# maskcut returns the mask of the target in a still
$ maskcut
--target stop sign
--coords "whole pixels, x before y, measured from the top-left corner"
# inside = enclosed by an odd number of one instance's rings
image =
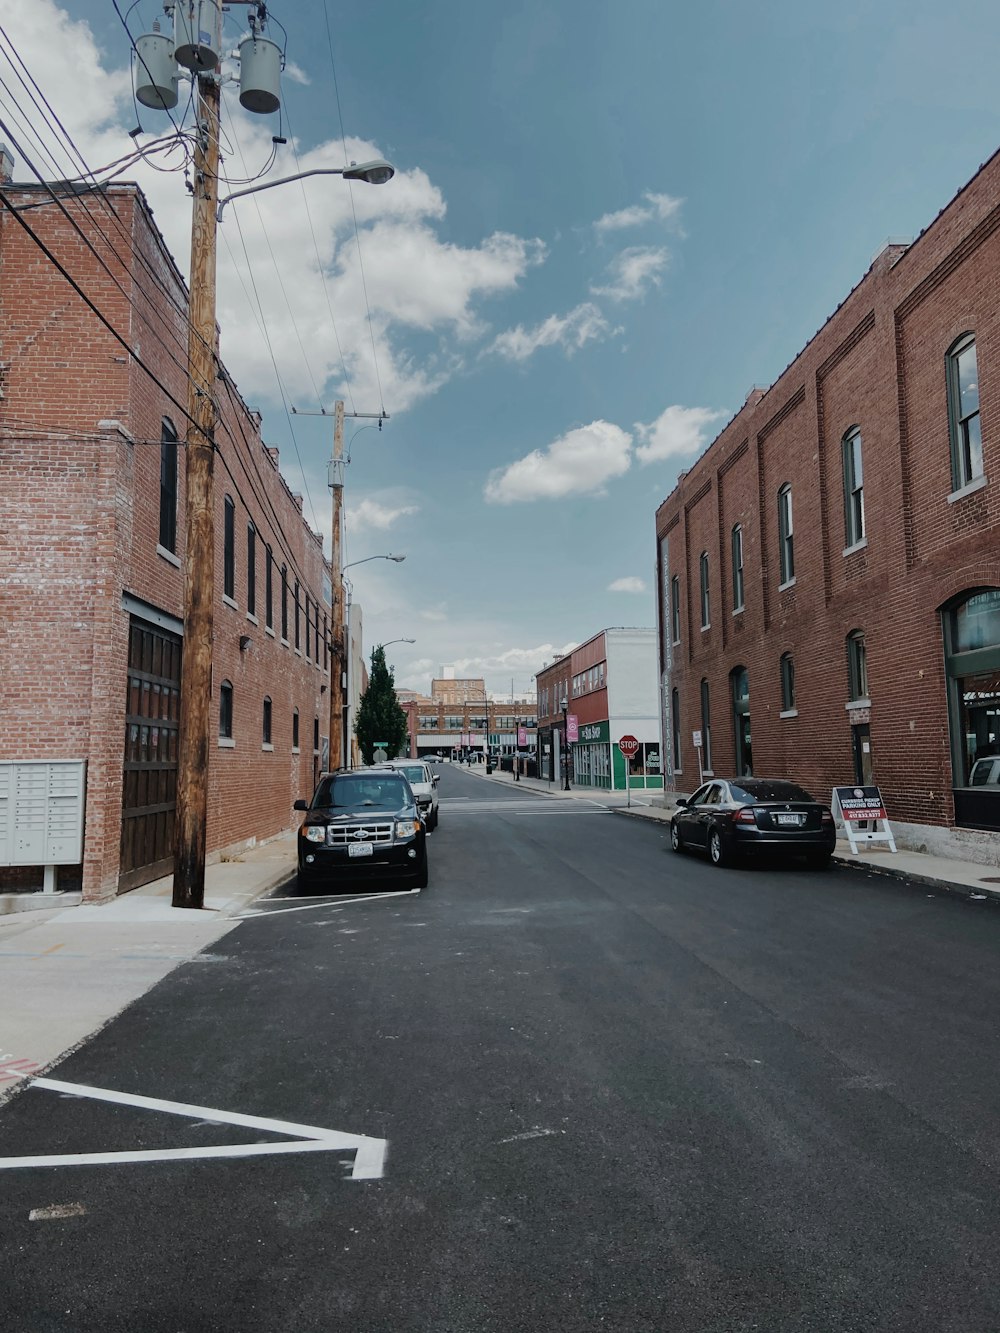
[[[626,758],[632,758],[638,751],[640,743],[633,735],[626,735],[619,740],[618,745],[621,752]]]

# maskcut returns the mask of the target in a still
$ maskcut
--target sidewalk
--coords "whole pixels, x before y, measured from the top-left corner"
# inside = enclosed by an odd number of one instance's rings
[[[897,878],[976,900],[1000,902],[1000,867],[903,850],[893,853],[884,847],[870,848],[855,856],[846,838],[839,838],[833,860],[838,864]],[[562,790],[557,783],[535,778],[521,778],[516,784],[511,773],[498,770],[488,776],[482,766],[472,766],[468,771],[511,788],[536,791],[555,799],[574,799],[595,802],[621,814],[669,823],[674,808],[671,792],[632,791],[630,809],[626,793],[597,789],[572,787],[569,792]]]
[[[241,854],[240,859],[210,864],[206,870],[205,910],[172,909],[170,877],[161,879],[101,906],[57,907],[0,915],[0,1103],[15,1090],[20,1078],[38,1072],[76,1047],[180,964],[198,957],[209,965],[215,955],[201,952],[232,929],[240,912],[255,899],[286,881],[295,869],[295,833],[289,833]]]

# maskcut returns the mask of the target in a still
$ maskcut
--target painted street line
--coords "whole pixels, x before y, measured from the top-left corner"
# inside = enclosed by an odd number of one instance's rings
[[[87,1209],[81,1202],[68,1204],[48,1206],[29,1210],[29,1221],[58,1220],[86,1215]]]
[[[325,896],[322,901],[314,902],[291,908],[279,908],[272,911],[264,909],[253,910],[239,914],[238,919],[247,919],[252,917],[269,916],[333,906],[337,907],[362,902],[393,898],[400,896],[419,896],[420,890],[392,891],[376,894],[355,897]],[[293,899],[280,898],[265,901],[296,901]]]
[[[111,1165],[184,1159],[231,1158],[314,1152],[355,1151],[355,1158],[349,1177],[356,1180],[382,1178],[388,1140],[337,1131],[325,1128],[170,1101],[44,1078],[31,1080],[29,1087],[58,1092],[68,1096],[102,1101],[180,1116],[190,1120],[232,1125],[298,1137],[288,1141],[171,1149],[47,1155],[0,1158],[0,1170],[17,1168],[78,1165]]]

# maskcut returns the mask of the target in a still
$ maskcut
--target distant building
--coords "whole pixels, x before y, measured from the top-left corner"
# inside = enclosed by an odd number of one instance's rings
[[[655,630],[650,628],[607,628],[541,670],[536,677],[538,725],[537,752],[538,776],[557,782],[565,776],[566,743],[562,700],[567,700],[566,715],[577,718],[578,740],[569,744],[570,779],[576,785],[608,790],[643,789],[663,788]],[[617,741],[631,734],[640,744],[634,758],[626,762]]]
[[[411,757],[439,753],[452,757],[469,752],[499,756],[513,753],[517,747],[517,727],[520,722],[529,732],[524,749],[535,751],[535,701],[528,697],[503,701],[488,699],[484,679],[443,677],[432,680],[430,696],[423,696],[411,690],[396,690],[397,698],[407,714]]]
[[[977,759],[1000,753],[1000,210],[1000,156],[994,156],[911,245],[888,245],[851,293],[769,390],[757,390],[657,509],[659,665],[668,786],[690,793],[704,776],[787,775],[827,801],[835,784],[878,784],[899,843],[996,863],[1000,854],[1000,784],[978,784]]]

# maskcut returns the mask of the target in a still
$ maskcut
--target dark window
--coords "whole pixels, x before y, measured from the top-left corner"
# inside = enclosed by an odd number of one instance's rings
[[[781,656],[780,662],[781,680],[782,712],[795,709],[795,686],[794,661],[791,653],[786,653]]]
[[[313,746],[314,753],[318,753],[320,746],[320,736],[319,719],[314,717]]]
[[[325,613],[323,619],[323,667],[326,671],[329,666],[329,634],[328,619]]]
[[[789,781],[779,780],[754,779],[729,784],[732,796],[737,802],[751,803],[762,801],[814,801],[813,797],[808,791]]]
[[[846,544],[849,548],[865,538],[865,520],[863,486],[862,440],[860,431],[856,426],[845,435],[842,444]]]
[[[297,708],[293,711],[292,724],[292,743],[293,749],[299,749],[299,712]]]
[[[230,681],[226,680],[221,683],[220,692],[219,733],[220,738],[231,739],[233,735],[233,687]]]
[[[281,569],[281,638],[286,644],[288,639],[288,586],[287,567],[283,565]]]
[[[672,640],[675,644],[680,642],[680,598],[679,579],[676,575],[671,578],[671,628]]]
[[[300,622],[300,583],[295,579],[294,588],[294,645],[297,650],[301,645]]]
[[[159,545],[172,553],[176,553],[177,515],[177,500],[178,448],[176,431],[170,421],[164,418],[161,424]]]
[[[847,636],[847,647],[850,699],[857,700],[868,698],[868,685],[865,637],[861,630],[854,630]]]
[[[266,626],[273,629],[273,558],[271,548],[268,544],[266,551],[265,576],[265,604]]]
[[[672,742],[673,764],[675,772],[681,772],[681,728],[679,698],[679,691],[674,687],[671,697]]]
[[[266,695],[263,701],[262,728],[262,740],[263,744],[272,744],[272,699]]]
[[[779,556],[780,574],[780,583],[785,584],[794,579],[794,536],[792,506],[792,494],[790,485],[784,484],[778,493]]]
[[[701,609],[701,627],[707,629],[710,625],[710,603],[709,580],[709,560],[707,552],[702,551],[699,561],[700,595]]]
[[[224,594],[231,599],[235,597],[235,505],[231,497],[225,496],[224,506]]]
[[[249,521],[247,529],[247,612],[252,615],[256,615],[256,531],[253,523]]]
[[[947,357],[948,400],[951,443],[953,489],[958,490],[983,475],[983,464],[976,343],[973,333],[967,333],[954,344]]]
[[[702,757],[704,770],[712,771],[711,736],[710,691],[709,683],[707,678],[701,680],[701,718],[702,740]]]
[[[305,655],[307,658],[311,657],[312,651],[312,612],[310,599],[307,593],[305,600]]]
[[[735,746],[735,763],[736,773],[742,777],[752,775],[753,768],[752,761],[749,682],[747,668],[738,665],[730,674]]]
[[[732,583],[733,611],[743,610],[744,605],[743,540],[743,530],[741,524],[737,524],[732,529],[731,540],[732,562]]]

